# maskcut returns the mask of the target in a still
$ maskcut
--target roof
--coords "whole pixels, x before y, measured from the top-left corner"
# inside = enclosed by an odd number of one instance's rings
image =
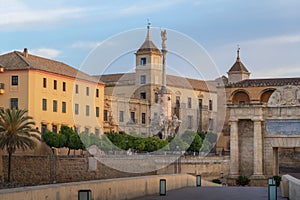
[[[138,48],[137,54],[142,54],[151,52],[159,54],[161,54],[161,52],[160,51],[152,41],[150,35],[150,27],[148,24],[147,29],[147,34],[146,38],[144,42],[139,49]]]
[[[227,88],[234,87],[258,87],[271,86],[275,86],[294,85],[300,85],[300,78],[274,78],[272,79],[249,79],[234,83],[227,84],[226,86]]]
[[[98,80],[87,74],[64,63],[57,61],[37,56],[29,54],[25,58],[24,53],[16,51],[11,52],[6,54],[0,55],[0,65],[1,65],[7,70],[39,70],[53,73],[65,76],[81,79],[94,82],[98,82]]]
[[[171,75],[167,75],[167,86],[171,87],[186,88],[197,90],[206,91],[215,91],[215,84],[212,82],[208,82],[201,80],[194,79],[182,77]],[[127,83],[134,82],[135,80],[135,73],[121,73],[117,74],[107,74],[99,76],[95,76],[97,77],[102,81],[106,83],[106,86],[115,86],[115,84],[120,84],[125,83],[125,78],[127,82]],[[133,80],[128,80],[131,79]]]
[[[237,59],[235,63],[233,65],[228,72],[228,73],[233,72],[244,72],[249,73],[249,72],[242,62],[241,61],[239,54],[240,49],[238,49],[237,54]]]

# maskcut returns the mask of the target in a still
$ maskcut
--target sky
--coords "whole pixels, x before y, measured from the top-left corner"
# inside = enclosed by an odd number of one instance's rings
[[[211,63],[219,75],[225,75],[236,59],[237,44],[240,48],[241,60],[250,72],[252,78],[289,77],[300,77],[300,1],[296,0],[192,0],[141,0],[137,1],[127,0],[104,1],[100,0],[79,0],[73,1],[61,0],[57,1],[49,0],[36,1],[32,0],[23,1],[19,0],[0,0],[0,55],[15,50],[21,51],[26,47],[29,53],[60,61],[89,73],[115,73],[133,70],[135,60],[134,53],[143,42],[146,34],[147,18],[151,23],[151,35],[157,47],[161,48],[159,29],[167,29],[168,36],[167,45],[171,48],[167,58],[169,70],[185,76],[193,76],[193,69],[184,65],[196,66],[199,72],[205,74],[200,78],[207,79],[217,78],[216,73],[210,74],[203,71],[212,71]],[[93,53],[99,49],[96,71],[90,71],[86,66]],[[103,59],[109,57],[108,52],[117,52],[123,48],[128,50],[120,53],[118,58],[110,61]],[[118,43],[108,51],[104,47],[122,37],[125,43]],[[193,44],[183,42],[186,38],[199,46],[190,48]],[[194,63],[192,59],[205,60],[211,61]],[[205,54],[206,58],[202,58],[201,54]],[[137,33],[132,35],[127,33]]]

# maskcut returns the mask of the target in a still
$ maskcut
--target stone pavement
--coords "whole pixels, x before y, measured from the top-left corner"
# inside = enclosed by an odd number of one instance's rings
[[[166,196],[161,196],[157,195],[149,196],[138,198],[135,200],[221,200],[219,199],[226,200],[268,200],[268,187],[189,187],[185,188],[176,190],[168,191]],[[277,200],[282,200],[287,199],[281,197],[280,187],[277,191]]]

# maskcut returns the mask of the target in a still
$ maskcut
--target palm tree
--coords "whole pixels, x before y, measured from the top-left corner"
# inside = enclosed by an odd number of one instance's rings
[[[5,109],[7,110],[0,109],[0,149],[6,149],[8,156],[8,175],[7,179],[10,183],[11,169],[11,158],[13,153],[18,149],[26,150],[27,149],[33,149],[36,147],[36,143],[33,138],[40,140],[39,135],[33,133],[39,133],[39,131],[34,128],[35,123],[32,117],[26,115],[27,110],[12,109]]]

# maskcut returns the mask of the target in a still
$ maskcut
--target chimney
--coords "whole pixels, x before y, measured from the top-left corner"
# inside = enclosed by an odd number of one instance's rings
[[[26,48],[24,48],[23,56],[26,58],[28,58],[28,49]]]

